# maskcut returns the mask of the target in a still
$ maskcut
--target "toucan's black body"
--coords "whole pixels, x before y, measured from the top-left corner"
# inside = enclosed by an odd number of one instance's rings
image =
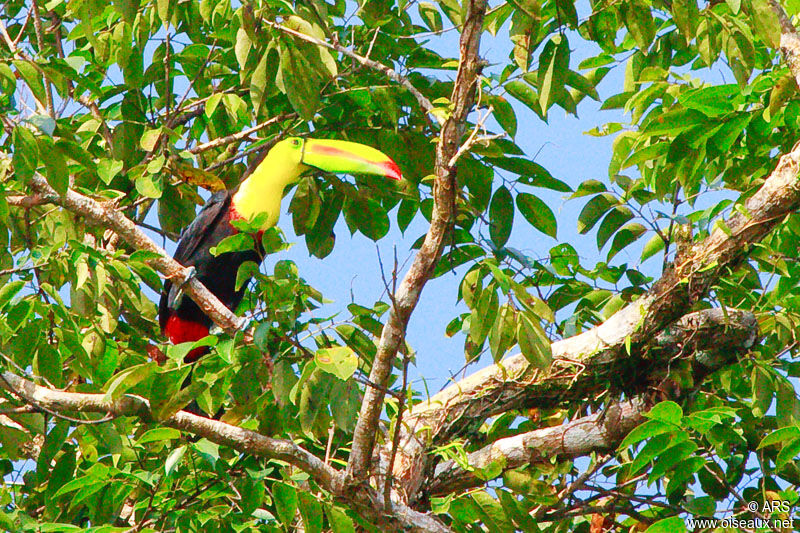
[[[210,251],[224,239],[239,232],[231,225],[231,203],[232,195],[230,191],[221,191],[212,195],[193,221],[182,233],[174,257],[182,265],[195,268],[195,276],[204,285],[229,309],[234,311],[243,298],[245,287],[235,291],[235,283],[239,267],[247,261],[262,262],[263,256],[260,241],[256,243],[256,250],[230,252],[214,256]],[[159,322],[162,329],[174,343],[193,341],[207,334],[212,322],[192,299],[179,296],[179,289],[166,279],[159,303]],[[186,357],[192,361],[203,352],[199,351]]]

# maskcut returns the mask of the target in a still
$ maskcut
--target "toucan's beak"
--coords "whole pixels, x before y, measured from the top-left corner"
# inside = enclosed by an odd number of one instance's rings
[[[305,139],[303,148],[302,163],[324,171],[336,173],[367,174],[379,175],[398,180],[402,178],[400,170],[395,162],[389,157],[377,149],[357,143],[338,140],[316,139]]]

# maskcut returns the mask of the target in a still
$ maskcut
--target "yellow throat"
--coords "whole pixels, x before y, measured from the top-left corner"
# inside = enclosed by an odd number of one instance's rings
[[[282,147],[282,143],[278,143],[270,151],[253,172],[242,182],[232,198],[232,204],[240,216],[248,220],[253,220],[257,214],[268,213],[267,219],[260,229],[265,230],[275,225],[279,221],[281,202],[286,187],[296,182],[300,176],[308,167],[301,163],[301,152]]]

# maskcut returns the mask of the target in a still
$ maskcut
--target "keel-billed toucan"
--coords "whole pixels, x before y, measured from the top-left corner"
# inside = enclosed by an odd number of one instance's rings
[[[275,144],[234,191],[221,191],[213,194],[194,220],[181,235],[174,257],[181,265],[195,268],[195,276],[230,309],[234,311],[243,298],[244,287],[237,291],[235,285],[238,268],[247,261],[260,263],[263,257],[260,240],[256,238],[257,250],[230,252],[214,256],[210,251],[226,237],[236,234],[238,230],[231,225],[231,221],[241,219],[253,221],[258,214],[266,213],[267,217],[260,230],[265,230],[275,225],[279,218],[281,201],[285,188],[298,180],[305,171],[316,169],[331,172],[372,174],[401,179],[400,170],[393,160],[378,150],[361,144],[345,141],[289,138]],[[182,297],[180,289],[166,279],[159,304],[159,321],[162,331],[173,344],[196,341],[208,335],[212,322],[191,299]],[[186,362],[193,361],[205,352],[199,347],[186,356]]]

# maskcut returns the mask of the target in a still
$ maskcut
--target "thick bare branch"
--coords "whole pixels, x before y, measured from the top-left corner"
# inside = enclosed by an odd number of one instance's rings
[[[548,460],[554,457],[561,458],[577,457],[596,451],[613,450],[631,430],[645,420],[643,414],[650,407],[641,396],[632,400],[616,403],[602,412],[583,417],[562,425],[540,429],[501,439],[468,455],[467,464],[477,470],[485,469],[494,464],[502,464],[503,471],[520,467],[526,464]],[[434,482],[429,489],[431,495],[442,495],[464,490],[485,483],[472,472],[463,469],[455,462],[451,460],[437,465],[433,478]]]
[[[282,460],[310,474],[318,484],[341,501],[352,506],[365,517],[384,526],[391,531],[415,531],[435,533],[446,533],[450,530],[433,517],[413,510],[406,506],[394,504],[389,511],[382,505],[382,495],[370,487],[362,487],[356,490],[348,490],[342,473],[290,440],[274,439],[252,431],[182,411],[162,421],[163,425],[189,432],[221,445],[228,446],[242,453]],[[1,372],[0,377],[0,387],[30,404],[56,412],[100,413],[116,416],[138,416],[145,420],[152,420],[148,401],[138,396],[128,395],[115,400],[109,399],[103,394],[76,393],[57,391],[43,387],[9,372]]]
[[[629,401],[615,403],[600,413],[579,418],[559,426],[545,428],[498,440],[468,456],[468,464],[479,471],[499,462],[503,471],[519,467],[532,462],[548,460],[554,457],[573,458],[593,452],[607,451],[616,448],[628,432],[645,420],[643,414],[652,403],[644,393]],[[728,364],[751,349],[759,334],[757,318],[752,313],[733,309],[709,309],[686,315],[674,326],[659,334],[656,343],[663,359],[672,359],[688,352],[694,369],[693,378],[698,385],[707,375]],[[485,483],[471,471],[465,470],[453,461],[447,461],[438,465],[425,490],[433,495],[449,493],[455,490],[463,490]],[[650,376],[654,386],[660,386],[661,376]],[[658,387],[663,393],[666,387]]]
[[[469,4],[460,41],[460,61],[451,99],[453,107],[452,113],[443,124],[437,149],[435,174],[436,178],[433,189],[434,206],[430,226],[423,243],[408,271],[399,286],[387,322],[384,327],[369,378],[373,382],[385,388],[398,349],[404,339],[409,318],[417,303],[422,290],[433,271],[442,251],[445,237],[450,228],[454,216],[455,168],[449,164],[458,149],[465,131],[466,119],[473,106],[481,63],[478,53],[483,21],[487,6],[486,0],[473,0]],[[385,394],[378,388],[367,388],[354,434],[352,450],[348,465],[348,472],[355,481],[364,481],[370,467],[376,434]]]

